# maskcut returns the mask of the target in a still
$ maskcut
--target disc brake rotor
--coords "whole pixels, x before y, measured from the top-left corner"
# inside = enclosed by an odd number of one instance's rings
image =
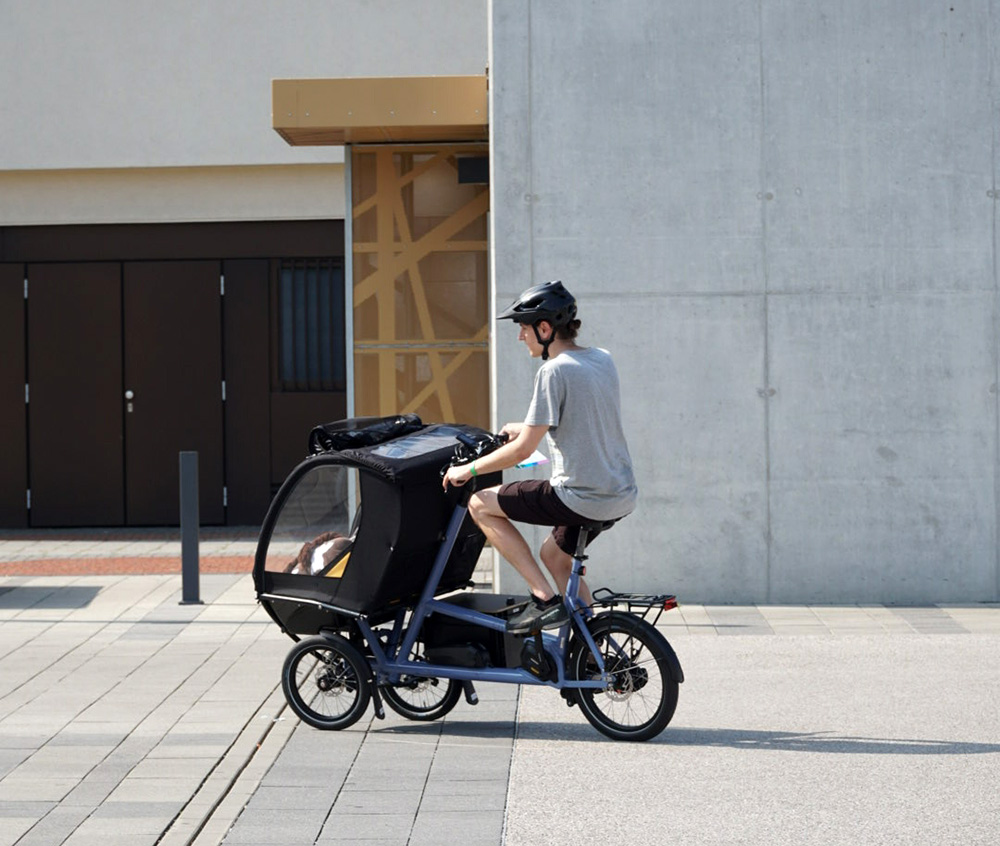
[[[628,699],[631,695],[645,686],[648,681],[648,673],[645,668],[633,664],[630,659],[622,656],[607,662],[607,672],[610,679],[610,684],[606,692],[609,697],[617,701]]]
[[[337,674],[344,671],[343,663],[336,665],[332,663],[317,670],[316,675],[316,684],[319,690],[328,696],[338,695],[346,691],[353,691],[354,687],[349,680]]]

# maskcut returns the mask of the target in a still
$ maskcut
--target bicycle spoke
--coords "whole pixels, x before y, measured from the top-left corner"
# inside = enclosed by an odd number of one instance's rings
[[[340,704],[344,703],[349,708],[354,697],[357,686],[356,677],[346,661],[334,659],[320,651],[314,651],[303,657],[296,671],[296,684],[302,694],[306,694],[303,698],[307,705],[318,713],[330,716],[339,714],[347,709]],[[331,686],[325,690],[320,686],[320,678],[327,674],[325,681]]]

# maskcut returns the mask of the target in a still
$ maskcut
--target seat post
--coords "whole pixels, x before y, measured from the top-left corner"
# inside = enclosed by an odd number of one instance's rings
[[[589,528],[586,526],[581,526],[579,532],[578,539],[574,556],[574,572],[578,567],[582,567],[582,561],[585,561],[587,557],[585,551],[589,535]]]

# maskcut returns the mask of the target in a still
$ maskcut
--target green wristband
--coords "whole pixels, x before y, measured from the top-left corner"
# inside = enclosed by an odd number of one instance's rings
[[[470,470],[470,474],[473,478],[478,476],[478,474],[475,467],[475,461],[473,461]]]

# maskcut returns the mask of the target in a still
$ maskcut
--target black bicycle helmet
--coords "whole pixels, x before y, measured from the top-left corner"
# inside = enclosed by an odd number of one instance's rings
[[[536,338],[543,348],[542,359],[548,360],[548,347],[555,338],[555,330],[566,326],[575,319],[577,311],[575,298],[566,290],[561,281],[553,281],[527,288],[507,309],[498,315],[496,319],[510,319],[517,323],[532,325]],[[542,320],[549,322],[553,328],[552,336],[547,340],[541,339],[537,325]]]

